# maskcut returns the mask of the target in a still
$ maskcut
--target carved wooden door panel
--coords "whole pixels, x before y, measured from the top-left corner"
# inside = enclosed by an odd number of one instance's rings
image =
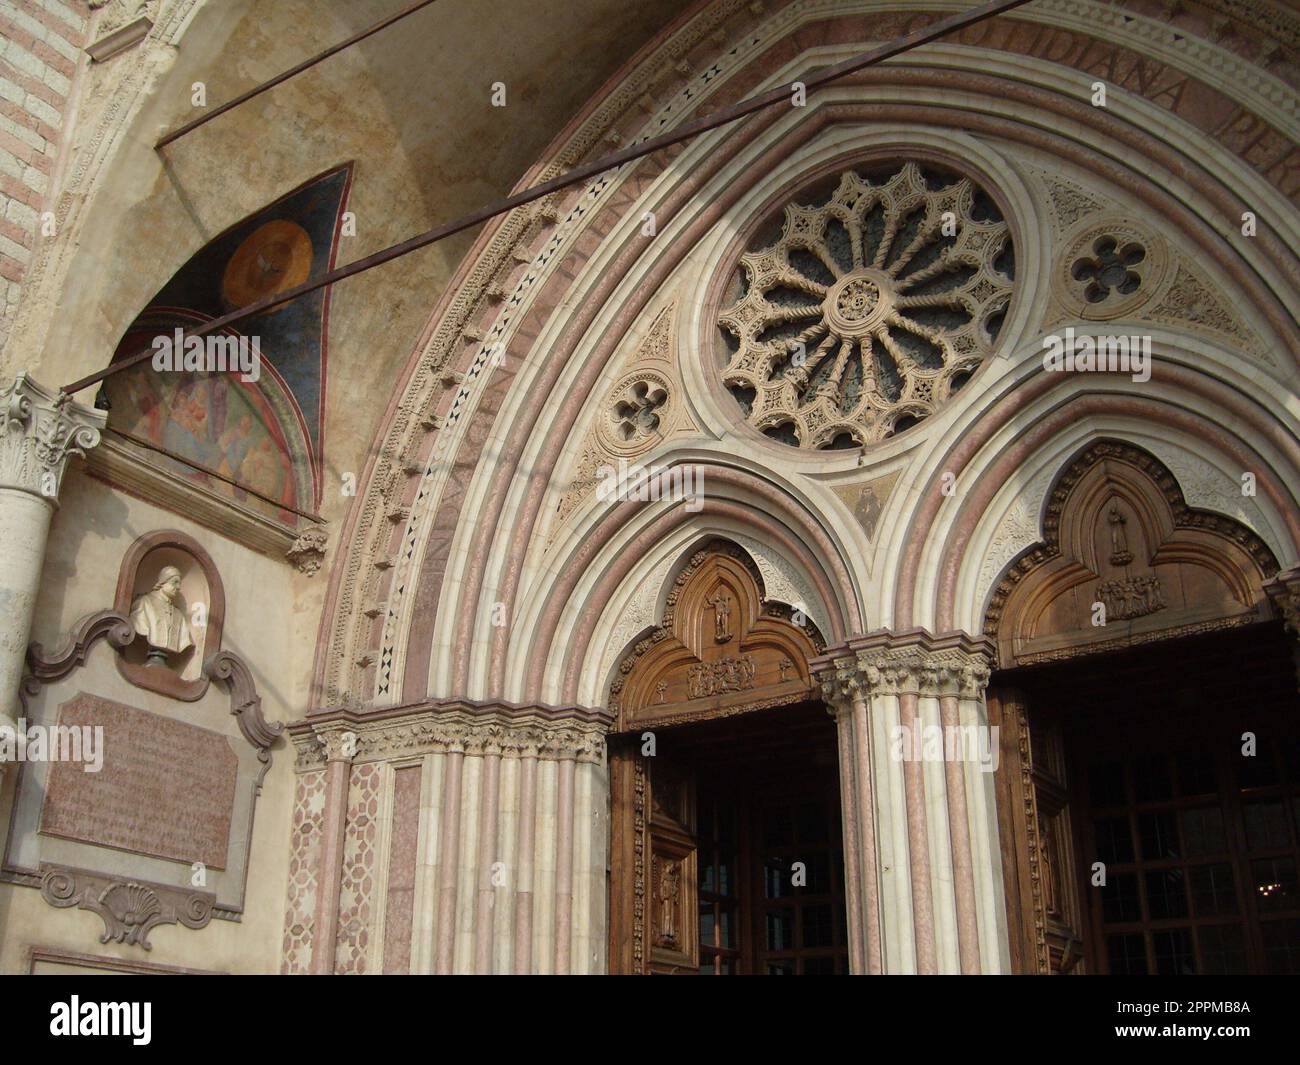
[[[629,974],[696,974],[699,968],[698,914],[699,910],[698,847],[695,832],[695,784],[690,772],[675,772],[666,764],[641,755],[635,736],[611,741],[610,764],[613,799],[610,866],[610,972]]]
[[[996,686],[988,694],[989,722],[999,727],[1001,754],[997,779],[1005,885],[1011,922],[1013,969],[1025,973],[1060,974],[1083,971],[1083,915],[1078,894],[1074,836],[1065,756],[1059,722],[1032,711],[1022,691]]]

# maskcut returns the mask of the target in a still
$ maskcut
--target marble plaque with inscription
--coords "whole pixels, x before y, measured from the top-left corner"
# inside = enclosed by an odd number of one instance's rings
[[[225,735],[95,696],[81,695],[59,708],[60,726],[102,728],[103,765],[99,773],[84,772],[81,762],[51,762],[40,822],[40,833],[186,863],[201,862],[216,870],[226,865],[238,770],[238,758]]]

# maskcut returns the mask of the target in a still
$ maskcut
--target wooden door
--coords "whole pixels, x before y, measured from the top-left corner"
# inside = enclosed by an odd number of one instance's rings
[[[613,740],[610,751],[612,810],[610,873],[610,972],[630,974],[698,974],[700,967],[698,921],[700,906],[694,781],[692,775],[641,754],[635,736]]]

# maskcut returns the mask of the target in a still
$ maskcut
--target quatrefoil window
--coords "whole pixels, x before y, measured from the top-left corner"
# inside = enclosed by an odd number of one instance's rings
[[[842,173],[834,186],[815,187],[784,207],[783,220],[770,220],[741,257],[718,319],[724,382],[750,424],[773,439],[808,450],[862,447],[901,432],[928,416],[965,383],[992,349],[1010,301],[1014,275],[1014,253],[1008,226],[990,197],[972,179],[937,168],[910,163],[886,170]]]
[[[1146,260],[1148,254],[1141,244],[1131,241],[1122,245],[1113,236],[1101,236],[1094,242],[1091,255],[1079,258],[1071,266],[1071,277],[1084,284],[1084,298],[1092,304],[1104,302],[1113,291],[1120,295],[1128,295],[1137,291],[1142,282],[1141,274],[1135,268]]]
[[[638,381],[633,384],[623,398],[614,405],[613,416],[618,436],[623,443],[632,443],[658,432],[660,422],[660,414],[668,398],[666,390],[652,382]]]

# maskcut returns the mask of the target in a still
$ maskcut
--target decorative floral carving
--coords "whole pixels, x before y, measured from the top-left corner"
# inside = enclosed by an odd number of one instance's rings
[[[101,943],[115,942],[150,950],[149,935],[157,925],[180,923],[192,929],[199,929],[207,925],[212,918],[216,897],[209,893],[132,880],[124,880],[108,875],[42,863],[40,874],[41,898],[56,908],[76,907],[99,914],[106,928],[100,939]]]
[[[67,459],[73,455],[81,456],[98,444],[106,413],[76,405],[67,394],[49,392],[21,371],[12,381],[0,386],[0,485],[24,489],[53,501],[58,497]]]
[[[301,572],[308,576],[312,576],[320,570],[323,563],[328,536],[327,530],[319,525],[303,530],[286,553],[286,557]]]
[[[876,442],[929,415],[970,376],[991,349],[1010,297],[1014,267],[1008,226],[988,197],[971,179],[909,163],[893,171],[865,176],[848,170],[825,202],[787,204],[780,236],[742,255],[730,302],[717,319],[730,348],[723,376],[750,424],[774,438],[804,448],[854,447]]]

